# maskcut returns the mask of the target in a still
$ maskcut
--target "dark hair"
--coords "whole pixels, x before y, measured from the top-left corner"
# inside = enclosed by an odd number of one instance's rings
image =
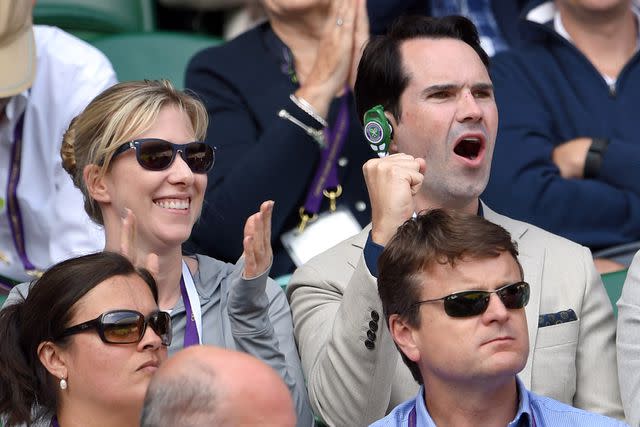
[[[172,373],[163,372],[153,376],[146,393],[141,418],[140,427],[186,426],[218,425],[220,420],[216,420],[219,403],[219,390],[214,386],[217,375],[212,367],[195,358],[189,362],[189,366]]]
[[[420,323],[420,311],[414,303],[420,300],[423,280],[423,273],[436,264],[450,264],[453,268],[456,262],[465,259],[483,259],[497,257],[502,253],[507,252],[511,254],[518,265],[522,277],[522,268],[517,258],[518,254],[517,246],[505,229],[478,216],[440,209],[435,209],[420,214],[404,223],[386,246],[378,261],[378,290],[387,324],[391,314],[397,314],[411,326],[418,327]],[[400,351],[403,360],[410,370],[414,378],[420,384],[424,383],[417,364],[409,359]]]
[[[460,16],[450,16],[439,18],[411,16],[401,16],[395,20],[386,35],[372,37],[366,46],[358,66],[357,75],[354,90],[357,113],[361,122],[366,111],[377,105],[382,105],[385,111],[391,112],[395,119],[400,121],[401,111],[399,100],[409,82],[410,77],[403,68],[403,63],[400,51],[400,46],[403,41],[419,38],[429,38],[433,39],[450,38],[461,40],[475,50],[485,66],[489,67],[489,57],[481,47],[478,34],[475,25],[467,18]]]
[[[118,276],[137,275],[149,286],[156,301],[158,297],[156,283],[148,271],[134,267],[128,259],[116,253],[101,252],[64,261],[52,267],[39,279],[31,285],[26,299],[7,306],[0,311],[0,413],[7,416],[6,422],[8,426],[26,423],[29,424],[55,411],[57,406],[57,381],[46,369],[39,360],[38,347],[43,341],[54,341],[53,337],[60,336],[74,315],[76,303],[95,287],[111,277]],[[63,345],[71,338],[65,338],[55,341]],[[39,413],[32,413],[33,409],[38,409]]]

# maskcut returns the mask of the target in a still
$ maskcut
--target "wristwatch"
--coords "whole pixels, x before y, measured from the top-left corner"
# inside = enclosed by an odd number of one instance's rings
[[[592,138],[592,142],[588,151],[587,154],[584,167],[584,178],[595,178],[599,173],[602,165],[603,157],[609,143],[609,140],[605,138]]]

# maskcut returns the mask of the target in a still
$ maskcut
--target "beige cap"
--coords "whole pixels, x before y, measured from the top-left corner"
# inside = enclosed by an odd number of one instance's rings
[[[32,26],[32,16],[33,0],[0,0],[0,65],[0,98],[10,97],[22,92],[31,86],[35,77],[36,63],[35,41]]]

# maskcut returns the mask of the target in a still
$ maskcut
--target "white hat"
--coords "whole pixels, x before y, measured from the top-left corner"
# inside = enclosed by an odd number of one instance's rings
[[[31,86],[35,77],[36,63],[35,41],[32,26],[32,16],[33,0],[0,0],[0,98],[12,97],[22,92]]]

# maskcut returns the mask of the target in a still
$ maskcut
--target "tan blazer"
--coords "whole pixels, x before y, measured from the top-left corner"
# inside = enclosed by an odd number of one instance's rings
[[[627,274],[621,296],[617,303],[618,307],[618,320],[617,351],[621,392],[628,423],[633,426],[640,426],[640,250],[634,257]]]
[[[296,271],[288,287],[296,337],[313,409],[331,426],[363,426],[381,418],[400,403],[416,395],[418,387],[396,350],[383,317],[375,279],[369,272],[364,261],[363,250],[370,227],[316,257]],[[535,392],[590,411],[624,419],[618,383],[615,346],[615,322],[611,305],[587,248],[528,224],[507,218],[483,206],[485,218],[505,228],[517,243],[526,280],[531,286],[531,296],[526,311],[529,328],[530,350],[527,364],[519,375],[526,387]],[[572,308],[578,317],[577,321],[538,328],[539,314],[556,313]]]

